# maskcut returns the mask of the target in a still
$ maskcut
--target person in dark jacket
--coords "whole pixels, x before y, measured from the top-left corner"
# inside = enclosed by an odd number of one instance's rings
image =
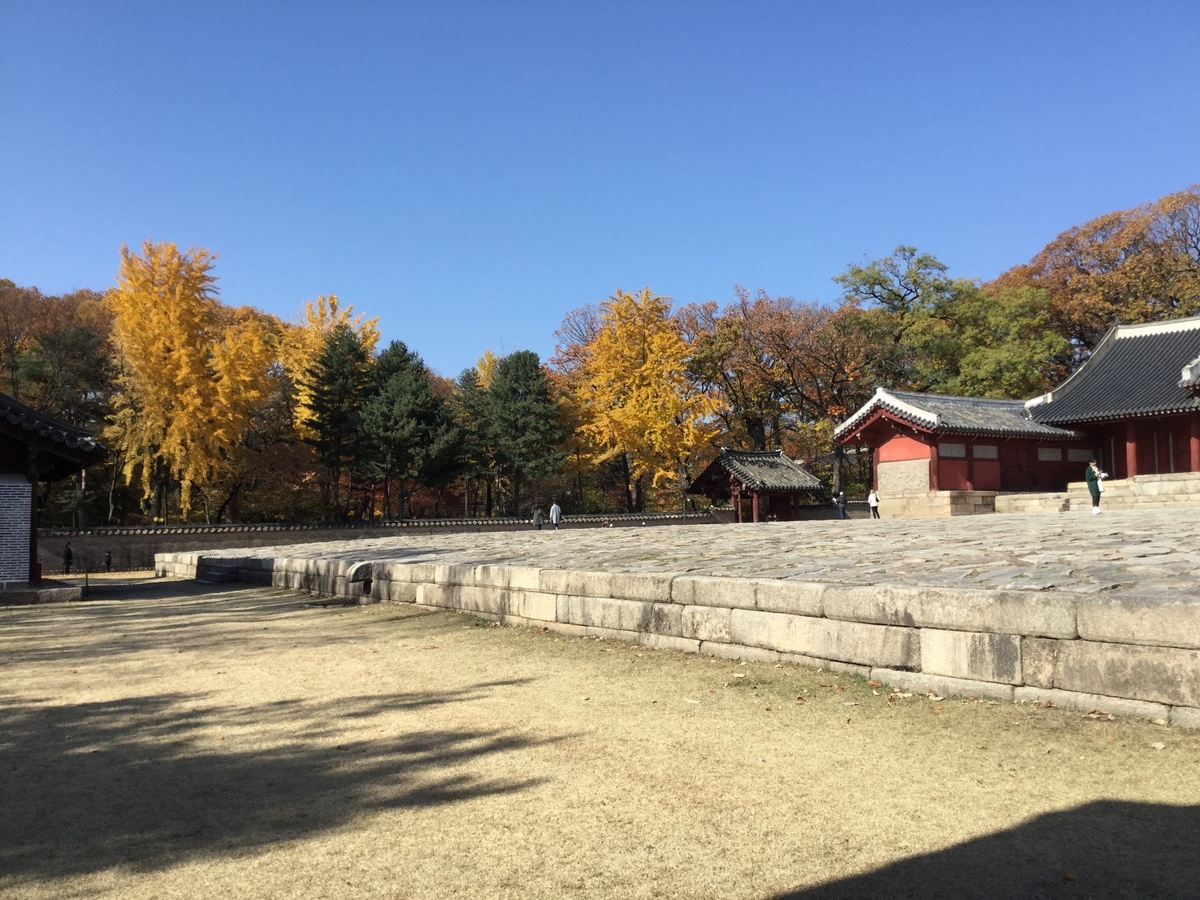
[[[70,543],[67,543],[64,549],[63,556],[64,574],[69,576],[71,567],[73,562],[73,554]]]
[[[844,492],[839,491],[836,500],[837,510],[838,508],[839,519],[847,519],[847,499]]]
[[[536,530],[540,531],[544,520],[542,511],[540,506],[535,506],[532,513],[532,522]]]
[[[1100,510],[1100,496],[1103,490],[1102,480],[1107,474],[1100,470],[1096,459],[1089,459],[1088,467],[1085,472],[1085,478],[1092,501],[1092,515],[1099,514]]]

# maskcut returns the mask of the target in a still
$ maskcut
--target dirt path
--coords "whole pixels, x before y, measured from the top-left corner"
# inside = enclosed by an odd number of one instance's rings
[[[489,625],[464,615],[398,606],[324,608],[299,595],[269,590],[216,590],[160,581],[81,604],[0,610],[0,897],[330,897],[1195,897],[1200,879],[1200,734],[1133,721],[1091,719],[1059,710],[892,695],[863,681],[790,667],[737,663]]]

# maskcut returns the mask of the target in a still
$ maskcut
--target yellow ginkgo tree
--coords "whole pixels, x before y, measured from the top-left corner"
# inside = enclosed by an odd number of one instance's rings
[[[678,480],[685,488],[690,466],[696,454],[715,436],[710,397],[696,388],[686,375],[686,363],[690,349],[671,310],[670,298],[655,295],[645,287],[636,295],[619,289],[597,310],[598,325],[581,354],[581,363],[570,376],[579,431],[589,439],[596,463],[619,459],[627,474],[627,502],[631,509],[641,506],[636,494],[644,477],[649,476],[654,487]]]
[[[120,455],[127,481],[141,485],[144,498],[153,502],[155,517],[165,517],[165,493],[170,482],[178,482],[181,510],[186,517],[198,489],[205,498],[235,481],[249,418],[271,389],[271,371],[277,360],[280,325],[273,317],[249,308],[230,309],[219,302],[212,272],[215,255],[199,247],[182,254],[174,244],[146,242],[140,256],[124,246],[116,287],[106,296],[114,317],[112,339],[118,354],[119,375],[113,414],[105,436]]]
[[[358,336],[366,352],[372,354],[380,336],[377,317],[366,318],[364,314],[355,315],[351,305],[342,306],[337,295],[318,296],[315,301],[307,301],[302,310],[299,323],[285,325],[279,351],[279,360],[292,386],[295,406],[295,428],[302,438],[312,438],[313,404],[312,388],[307,377],[308,372],[321,353],[330,334],[339,326],[344,326]]]

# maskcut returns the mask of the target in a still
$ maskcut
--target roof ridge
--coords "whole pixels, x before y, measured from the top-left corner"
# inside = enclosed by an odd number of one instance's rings
[[[1145,336],[1149,334],[1168,333],[1200,329],[1200,316],[1185,317],[1148,322],[1116,325],[1117,333],[1116,340]]]

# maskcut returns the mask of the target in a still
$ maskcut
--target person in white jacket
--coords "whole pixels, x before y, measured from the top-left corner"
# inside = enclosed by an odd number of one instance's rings
[[[870,508],[872,519],[880,519],[879,510],[879,496],[875,489],[873,489],[868,493],[867,501]]]
[[[550,509],[549,516],[550,522],[555,530],[558,530],[562,519],[562,512],[561,508],[555,500]]]

